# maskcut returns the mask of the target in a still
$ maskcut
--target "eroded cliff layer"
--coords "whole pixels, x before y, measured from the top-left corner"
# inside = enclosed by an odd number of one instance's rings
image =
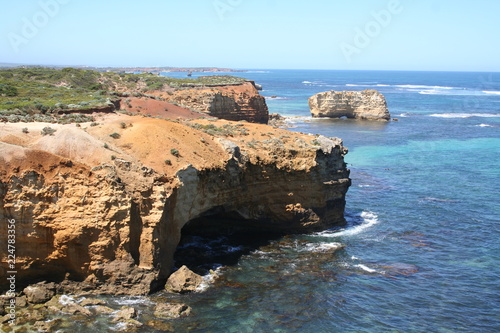
[[[343,117],[356,119],[369,120],[390,120],[390,115],[385,98],[382,94],[375,90],[371,89],[361,91],[330,91],[319,93],[309,98],[309,105],[311,113],[313,117],[320,117],[339,118]]]
[[[162,286],[173,266],[173,255],[180,238],[182,227],[194,219],[211,214],[228,214],[239,217],[234,222],[274,231],[301,232],[323,229],[344,222],[345,195],[350,183],[343,157],[346,151],[339,139],[295,133],[263,125],[223,121],[194,120],[180,123],[165,120],[121,115],[105,115],[95,127],[88,124],[80,126],[36,123],[22,124],[3,124],[0,138],[0,244],[7,243],[7,219],[15,220],[17,281],[20,286],[42,280],[63,281],[61,286],[66,290],[82,292],[123,294],[146,294]],[[7,247],[0,248],[1,267],[5,267],[8,258]],[[51,135],[41,135],[43,128],[49,126],[56,131]],[[5,271],[1,271],[0,281],[5,282]]]
[[[180,105],[205,114],[223,119],[235,121],[246,120],[251,122],[268,124],[269,115],[267,105],[264,97],[259,94],[253,82],[248,81],[240,84],[228,85],[224,85],[213,87],[196,88],[179,90],[176,91],[167,99]]]

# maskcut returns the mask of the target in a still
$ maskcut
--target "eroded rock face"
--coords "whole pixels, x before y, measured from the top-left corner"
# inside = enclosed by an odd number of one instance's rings
[[[16,220],[16,282],[20,288],[37,281],[62,281],[57,290],[83,294],[99,293],[143,295],[163,287],[173,268],[173,256],[184,226],[192,220],[211,214],[227,214],[240,217],[237,223],[244,227],[251,227],[283,232],[301,232],[319,230],[344,222],[345,195],[350,184],[349,174],[343,158],[346,151],[340,139],[312,136],[256,124],[238,124],[248,128],[241,136],[214,137],[184,125],[157,119],[113,115],[99,121],[100,125],[92,127],[78,127],[50,124],[57,130],[53,136],[41,136],[39,130],[48,124],[4,124],[0,141],[0,244],[7,244],[7,219]],[[229,122],[200,120],[201,125],[241,127]],[[6,247],[0,249],[1,266],[6,268],[8,256]],[[108,137],[114,131],[120,131],[120,140]],[[5,271],[0,271],[0,284],[6,281]],[[121,130],[120,124],[125,121],[133,125]],[[24,134],[21,129],[30,126],[30,134]],[[178,149],[178,157],[171,154],[171,148]],[[3,284],[0,289],[6,290],[8,286]]]
[[[185,107],[222,119],[236,121],[245,120],[256,123],[267,123],[269,117],[268,108],[264,97],[259,94],[255,86],[252,82],[244,82],[243,84],[219,86],[214,88],[179,90],[173,93],[173,96],[168,99],[173,102]]]
[[[202,277],[195,273],[190,270],[185,266],[183,266],[177,270],[177,271],[170,275],[164,288],[168,291],[176,293],[186,293],[195,291],[199,287],[202,282]]]
[[[339,118],[343,117],[366,120],[390,120],[390,115],[385,98],[382,94],[375,90],[366,90],[362,91],[330,91],[319,93],[309,98],[309,105],[311,113],[313,117],[320,117]]]

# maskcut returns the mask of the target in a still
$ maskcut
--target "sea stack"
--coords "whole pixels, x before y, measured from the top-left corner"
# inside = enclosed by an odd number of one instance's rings
[[[385,98],[380,92],[371,89],[360,91],[330,91],[319,93],[309,98],[309,105],[312,117],[320,117],[339,118],[344,117],[353,119],[370,120],[379,120],[386,121],[390,120],[390,115]]]

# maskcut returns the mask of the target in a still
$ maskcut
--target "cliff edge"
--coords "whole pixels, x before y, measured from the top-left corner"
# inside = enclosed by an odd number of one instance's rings
[[[313,117],[321,117],[338,118],[345,117],[354,119],[371,120],[381,120],[385,121],[390,120],[390,115],[385,98],[382,94],[375,90],[369,89],[362,91],[330,91],[319,93],[309,98],[309,106]]]
[[[63,291],[83,293],[146,294],[162,288],[173,267],[173,256],[184,226],[206,216],[232,217],[230,227],[254,228],[284,232],[304,232],[324,229],[344,222],[345,195],[350,184],[349,173],[343,158],[346,152],[340,139],[301,134],[257,124],[205,119],[176,121],[118,114],[96,116],[95,122],[78,124],[20,123],[3,123],[0,138],[0,244],[7,244],[7,219],[15,222],[17,287],[45,280],[59,282]],[[8,257],[7,246],[0,249],[1,267],[7,267]],[[1,270],[1,282],[6,283],[6,270]]]

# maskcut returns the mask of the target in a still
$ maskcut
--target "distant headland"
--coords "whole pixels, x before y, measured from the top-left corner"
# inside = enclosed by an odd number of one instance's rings
[[[93,66],[87,66],[83,65],[77,66],[51,65],[43,65],[7,63],[0,63],[0,68],[22,67],[27,68],[39,67],[52,68],[61,68],[70,67],[82,69],[86,69],[98,71],[123,72],[193,72],[200,72],[204,73],[209,72],[213,72],[217,73],[221,72],[225,73],[232,72],[247,72],[247,70],[242,70],[226,68],[212,67],[181,67],[159,66],[136,66],[132,67],[112,66],[101,67]]]

